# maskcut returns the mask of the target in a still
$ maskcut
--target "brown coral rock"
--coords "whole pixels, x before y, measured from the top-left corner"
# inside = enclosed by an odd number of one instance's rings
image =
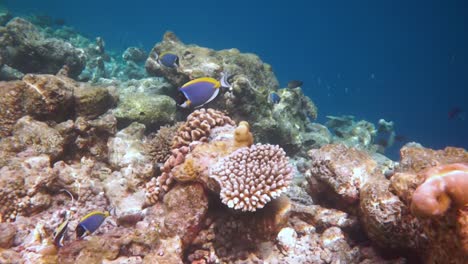
[[[360,188],[371,178],[377,166],[377,164],[367,153],[352,147],[348,147],[342,144],[332,144],[326,145],[319,149],[313,149],[308,153],[312,160],[312,165],[310,171],[309,182],[316,180],[320,183],[324,184],[332,190],[336,199],[347,204],[355,204],[359,199]]]
[[[466,208],[450,207],[448,211],[442,216],[429,218],[416,218],[416,216],[412,216],[422,228],[421,235],[427,238],[427,243],[421,245],[416,249],[426,263],[466,263],[468,253],[466,250],[467,225],[466,216]],[[446,164],[459,163],[468,163],[468,153],[465,149],[448,147],[443,150],[436,150],[420,147],[403,147],[401,150],[401,161],[397,173],[391,178],[391,190],[397,194],[405,204],[406,208],[410,206],[413,193],[417,187],[425,181],[428,176],[424,173],[430,168]]]
[[[400,171],[411,172],[417,173],[427,168],[432,167],[439,165],[446,164],[461,162],[468,162],[468,152],[461,148],[447,147],[443,150],[434,150],[422,147],[418,147],[404,146],[400,151],[401,160],[399,167]]]
[[[390,182],[383,178],[374,180],[362,187],[360,203],[361,219],[365,230],[370,239],[381,248],[391,249],[396,250],[417,249],[424,245],[425,241],[424,236],[421,235],[422,228],[419,222],[411,216],[409,208],[394,194],[389,191]]]
[[[13,134],[11,137],[5,138],[0,147],[1,148],[11,150],[18,152],[29,150],[37,154],[44,154],[48,155],[53,159],[60,157],[63,153],[65,141],[58,131],[50,127],[45,123],[38,121],[36,121],[29,116],[25,116],[17,121],[17,122],[13,128]]]
[[[9,248],[13,245],[13,241],[17,231],[15,226],[13,224],[7,223],[1,223],[2,221],[0,220],[0,248]]]
[[[13,81],[11,82],[0,82],[0,94],[3,96],[0,96],[0,138],[7,136],[11,133],[11,130],[18,119],[25,115],[22,103],[23,99],[23,93],[25,88],[25,84],[20,81]]]
[[[41,156],[25,158],[18,164],[14,164],[11,166],[5,166],[0,169],[0,219],[3,222],[12,222],[16,220],[17,215],[29,215],[46,209],[50,204],[50,199],[47,194],[41,193],[54,182],[57,176],[51,169],[49,156]]]
[[[179,185],[169,191],[164,198],[164,203],[167,210],[167,214],[162,231],[163,235],[169,236],[179,236],[182,240],[183,246],[188,246],[201,228],[201,226],[206,216],[208,208],[208,198],[202,185],[197,183],[193,183],[191,184]]]
[[[51,75],[40,75],[28,74],[24,76],[23,81],[26,85],[23,104],[26,112],[35,117],[42,120],[45,119],[49,119],[57,121],[62,121],[73,112],[73,95],[76,84],[73,80],[65,77],[59,77]]]
[[[108,89],[101,87],[86,86],[80,85],[82,86],[77,86],[74,90],[74,97],[75,111],[76,115],[85,117],[89,119],[95,118],[104,113],[111,107],[115,104],[114,97],[110,93]]]

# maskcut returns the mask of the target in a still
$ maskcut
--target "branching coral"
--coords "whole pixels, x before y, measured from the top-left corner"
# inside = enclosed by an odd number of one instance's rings
[[[244,211],[254,211],[264,207],[266,203],[278,197],[281,193],[285,191],[291,181],[293,176],[291,167],[284,151],[278,146],[257,144],[249,148],[245,147],[235,151],[212,168],[210,176],[219,182],[221,188],[220,195],[223,202],[231,208]]]
[[[190,150],[189,145],[195,141],[207,141],[211,130],[216,127],[226,125],[233,125],[236,123],[222,112],[212,109],[200,109],[195,111],[187,117],[187,121],[179,128],[177,134],[174,138],[170,157],[169,157],[161,168],[162,173],[159,177],[151,179],[146,186],[146,195],[148,204],[153,204],[160,199],[162,195],[168,191],[174,180],[171,170],[176,166],[183,163]]]
[[[432,216],[443,215],[449,208],[453,204],[458,207],[463,206],[468,204],[468,164],[456,163],[455,164],[443,165],[431,168],[424,173],[426,177],[426,181],[416,189],[412,197],[411,209],[414,214],[421,216]]]

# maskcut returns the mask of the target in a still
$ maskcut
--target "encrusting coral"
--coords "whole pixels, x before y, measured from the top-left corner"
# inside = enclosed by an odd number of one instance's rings
[[[418,187],[413,194],[411,206],[412,213],[421,216],[436,216],[444,214],[452,204],[457,207],[468,205],[468,164],[456,163],[454,164],[443,165],[431,168],[424,173],[426,177],[425,182]]]
[[[231,208],[244,211],[255,211],[260,208],[264,207],[266,203],[278,197],[281,193],[285,191],[292,179],[292,169],[284,151],[278,146],[257,144],[248,148],[244,147],[234,152],[224,159],[220,161],[212,168],[210,176],[218,182],[221,188],[220,195],[222,202]]]

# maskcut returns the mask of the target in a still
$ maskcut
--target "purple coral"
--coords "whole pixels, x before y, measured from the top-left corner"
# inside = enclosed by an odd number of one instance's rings
[[[222,160],[211,170],[210,177],[214,178],[219,184],[221,188],[220,195],[222,202],[231,208],[244,211],[254,211],[264,207],[266,203],[278,197],[289,185],[293,177],[292,168],[286,155],[283,149],[275,145],[263,145],[257,144],[248,148],[246,147],[239,149]]]

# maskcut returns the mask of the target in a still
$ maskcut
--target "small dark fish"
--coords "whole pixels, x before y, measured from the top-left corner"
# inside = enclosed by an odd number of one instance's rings
[[[53,234],[53,242],[56,247],[62,247],[63,245],[63,241],[68,227],[69,221],[68,219],[65,219],[55,230]]]
[[[95,211],[88,214],[81,219],[76,228],[76,234],[77,238],[83,238],[86,236],[91,234],[96,231],[110,214],[109,212],[105,212]]]
[[[396,135],[395,137],[395,141],[400,142],[404,142],[408,141],[406,136],[402,135]]]
[[[386,139],[381,138],[381,140],[380,138],[377,142],[377,145],[379,145],[385,148],[387,148],[389,145],[389,141]]]
[[[281,99],[279,95],[277,93],[273,92],[272,91],[269,95],[268,99],[270,103],[274,104],[278,104],[279,103]]]
[[[163,65],[170,68],[175,68],[179,67],[179,58],[176,54],[169,52],[164,52],[159,55],[157,59],[158,62]]]
[[[303,82],[298,80],[292,80],[290,81],[289,81],[287,86],[289,89],[298,88],[296,87],[301,87],[303,84]]]
[[[61,26],[65,25],[66,21],[65,23],[65,19],[61,18],[56,18],[58,19],[55,19],[54,23],[59,26]]]
[[[69,221],[71,214],[72,214],[70,210],[67,210],[64,220],[54,231],[53,236],[53,242],[56,247],[62,247],[63,245],[63,241],[68,228]],[[72,194],[68,191],[64,189],[60,190],[65,192],[71,197],[72,205],[74,201],[74,198]]]
[[[460,116],[462,113],[463,112],[461,108],[459,107],[455,107],[451,109],[448,113],[448,119],[450,120],[460,117]]]

